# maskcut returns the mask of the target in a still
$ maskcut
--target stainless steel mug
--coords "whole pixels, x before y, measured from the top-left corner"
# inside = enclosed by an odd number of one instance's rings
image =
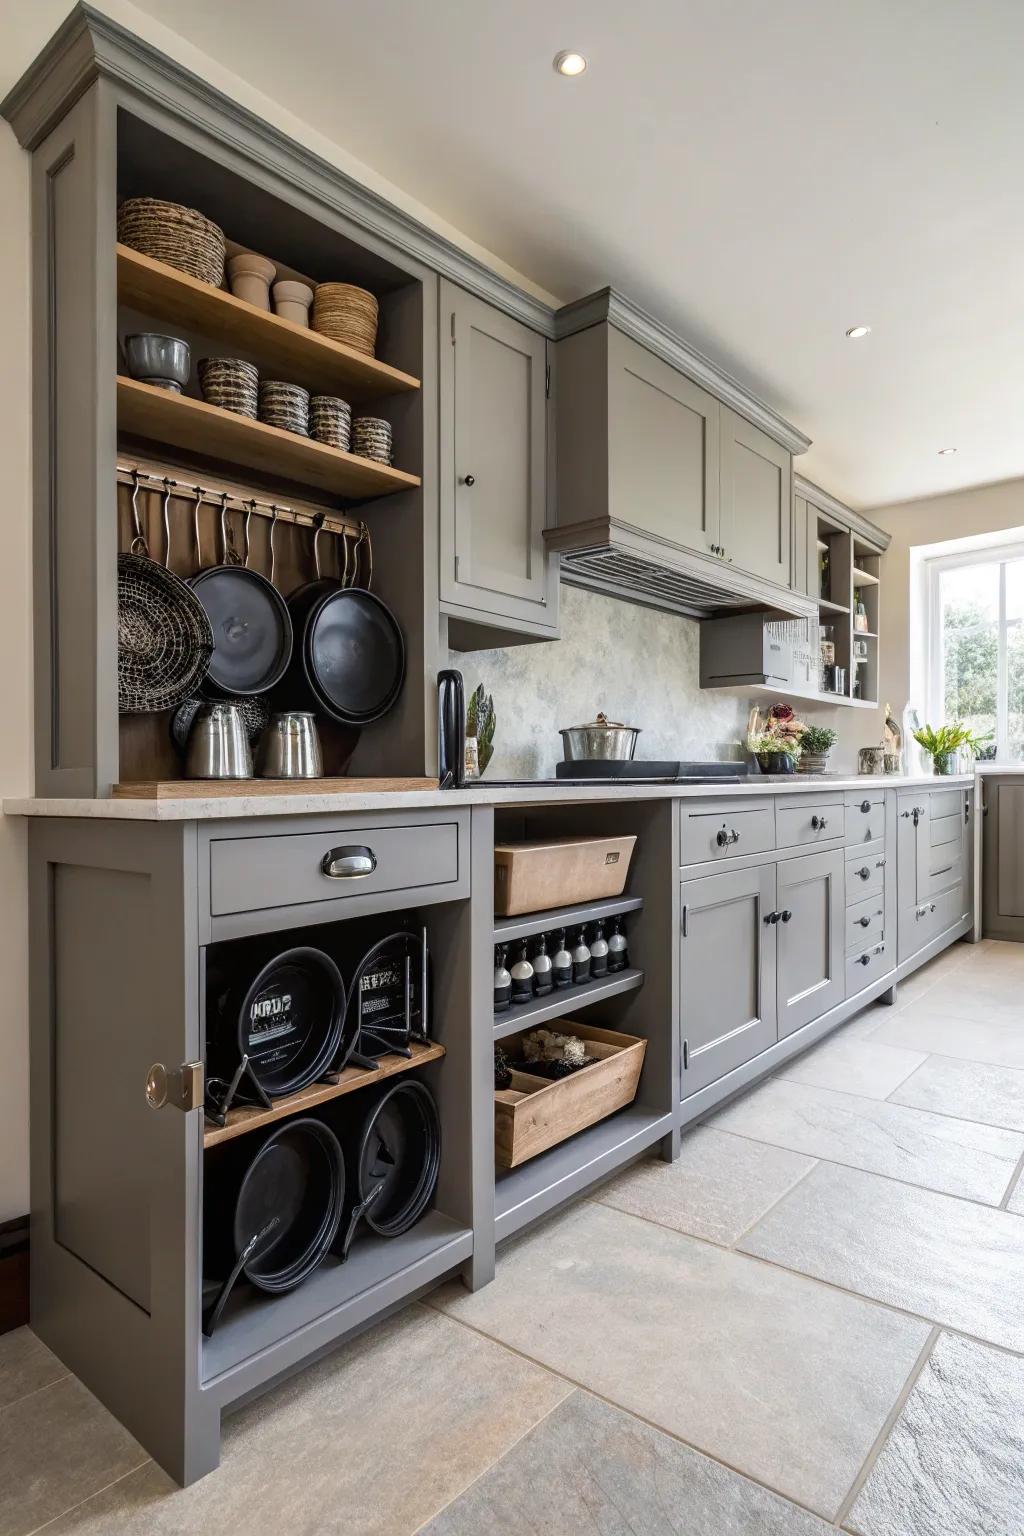
[[[321,777],[323,772],[322,750],[313,712],[286,711],[274,714],[261,739],[257,755],[257,772],[261,777],[273,779],[313,779]]]
[[[185,771],[188,778],[216,780],[252,778],[253,766],[248,734],[237,705],[225,702],[212,701],[203,703],[192,722],[186,750]]]

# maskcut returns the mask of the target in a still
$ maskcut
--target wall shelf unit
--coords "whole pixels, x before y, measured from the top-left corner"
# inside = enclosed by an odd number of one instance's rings
[[[643,986],[644,974],[640,969],[628,968],[609,976],[555,991],[545,996],[518,1006],[514,1005],[507,1011],[494,1016],[494,1037],[496,1041],[525,1029],[532,1028],[549,1020],[570,1016],[584,1006],[613,997]]]

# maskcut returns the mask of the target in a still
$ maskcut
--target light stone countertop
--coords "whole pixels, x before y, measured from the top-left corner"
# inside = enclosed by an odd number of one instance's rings
[[[741,784],[604,784],[560,788],[556,785],[513,788],[485,785],[469,789],[355,793],[286,794],[254,796],[217,794],[213,787],[208,796],[175,800],[16,798],[2,801],[6,815],[153,821],[179,821],[363,813],[390,810],[412,810],[479,805],[505,806],[687,798],[741,798],[749,796],[887,788],[899,789],[925,785],[936,788],[972,785],[975,776],[829,775],[757,776]]]

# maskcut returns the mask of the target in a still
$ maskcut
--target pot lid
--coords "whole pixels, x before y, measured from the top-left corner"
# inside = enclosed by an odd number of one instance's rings
[[[639,730],[639,728],[628,726],[621,722],[610,721],[603,711],[598,713],[595,720],[582,725],[561,729],[559,734],[566,734],[570,731],[598,729],[623,730]]]

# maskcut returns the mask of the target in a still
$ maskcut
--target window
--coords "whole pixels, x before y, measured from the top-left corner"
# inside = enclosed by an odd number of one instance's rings
[[[964,721],[977,735],[991,735],[987,753],[1005,761],[1024,760],[1024,546],[1016,545],[967,554],[939,557],[928,561],[929,623],[929,664],[928,715],[936,721]]]

